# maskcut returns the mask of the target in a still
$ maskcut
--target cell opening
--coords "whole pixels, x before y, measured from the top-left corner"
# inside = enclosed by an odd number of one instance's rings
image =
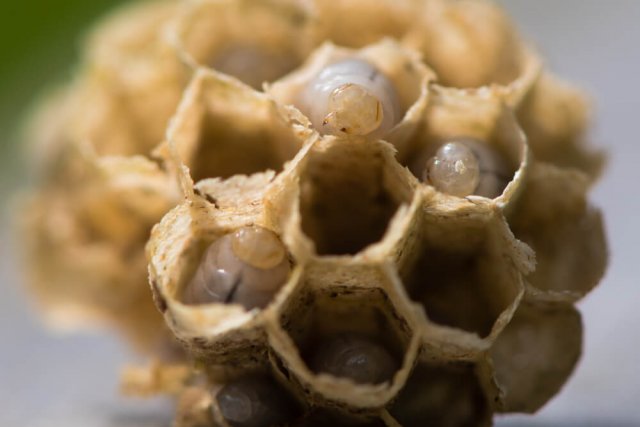
[[[412,299],[423,305],[429,319],[436,324],[458,328],[468,332],[474,333],[483,338],[490,334],[497,319],[513,302],[519,293],[519,289],[505,263],[503,254],[496,253],[489,241],[490,237],[488,231],[477,227],[471,227],[467,230],[463,230],[464,226],[460,225],[454,234],[461,237],[460,245],[453,244],[447,245],[446,237],[449,233],[443,231],[439,237],[426,238],[416,260],[407,270],[405,277],[405,283]],[[442,226],[442,224],[434,225],[427,223],[425,228]]]
[[[486,397],[474,371],[474,366],[470,364],[448,365],[441,365],[421,364],[415,368],[407,383],[390,410],[390,414],[404,427],[440,426],[473,427],[481,424],[478,420],[488,420],[492,416]]]
[[[497,339],[490,352],[495,370],[494,377],[504,394],[504,412],[519,412],[534,413],[550,400],[560,390],[574,370],[579,359],[582,348],[582,323],[580,314],[576,309],[568,305],[539,305],[523,303],[519,307],[511,321]]]
[[[279,52],[278,49],[267,49],[257,44],[239,44],[222,49],[208,60],[208,65],[214,69],[237,78],[243,82],[257,90],[261,90],[262,84],[266,82],[272,82],[285,75],[300,65],[300,60],[293,52]]]
[[[300,404],[289,391],[267,372],[250,372],[226,381],[221,387],[214,387],[212,394],[214,401],[214,411],[228,424],[233,427],[242,427],[280,425],[292,422],[300,418],[303,409]]]
[[[268,117],[259,122],[255,117],[247,118],[247,123],[242,126],[231,126],[229,121],[233,112],[219,113],[214,117],[205,117],[201,125],[199,136],[195,144],[197,148],[192,158],[191,172],[195,182],[208,178],[220,177],[225,178],[240,174],[248,175],[269,170],[280,171],[285,162],[293,158],[302,145],[301,141],[297,139],[292,130],[286,129],[284,124],[278,123],[268,123]]]
[[[436,72],[442,85],[459,88],[478,88],[494,84],[505,85],[511,84],[524,73],[525,62],[522,43],[506,15],[493,2],[457,1],[448,3],[440,11],[438,6],[425,8],[425,18],[428,23],[420,28],[419,48],[425,60]]]
[[[195,245],[188,254],[193,257],[192,265],[185,274],[179,291],[180,299],[184,304],[195,306],[214,303],[242,305],[246,310],[266,307],[289,279],[292,265],[287,250],[278,235],[265,228],[256,226],[244,226],[206,242],[202,240]]]
[[[313,153],[300,178],[300,208],[303,232],[314,242],[318,255],[353,255],[382,239],[391,220],[402,203],[408,204],[411,199],[411,190],[400,174],[389,164],[390,160],[379,150],[373,150],[365,144],[352,143],[340,141],[341,145],[336,145]]]
[[[576,170],[560,169],[549,164],[537,163],[531,168],[526,181],[526,190],[517,201],[513,210],[508,216],[510,228],[518,239],[529,245],[536,252],[536,270],[527,277],[529,284],[544,295],[570,300],[576,300],[582,297],[598,284],[604,273],[607,262],[607,246],[601,212],[589,204],[586,198],[589,185],[587,176]]]
[[[399,319],[383,291],[376,289],[334,288],[330,290],[319,290],[305,293],[296,303],[293,310],[283,315],[281,319],[282,325],[294,341],[302,359],[309,369],[317,375],[323,373],[343,378],[348,378],[359,384],[379,384],[392,381],[396,371],[400,369],[403,362],[409,339],[406,332],[406,325],[399,324]],[[362,341],[373,345],[361,345]]]
[[[519,165],[510,165],[500,147],[492,146],[484,141],[466,137],[454,137],[440,141],[417,156],[420,160],[415,162],[410,166],[413,174],[427,184],[431,185],[441,192],[460,197],[471,195],[476,195],[493,199],[501,195],[507,186],[513,179]],[[435,152],[431,152],[434,147],[438,147]]]
[[[267,87],[267,92],[282,104],[295,106],[308,118],[314,128],[322,135],[332,135],[343,138],[355,138],[373,141],[382,139],[394,145],[397,150],[404,153],[426,107],[427,83],[435,78],[431,70],[409,51],[390,39],[384,39],[359,50],[355,50],[329,44],[325,44],[312,53],[303,66]]]
[[[401,158],[401,162],[406,165],[419,180],[443,193],[459,197],[474,195],[494,199],[507,193],[506,189],[515,180],[517,173],[525,164],[528,152],[523,134],[512,112],[503,106],[496,97],[492,98],[481,97],[476,94],[462,92],[436,86],[425,122],[425,131],[410,154]]]
[[[226,2],[203,2],[195,5],[178,22],[178,39],[182,48],[198,66],[210,67],[229,75],[233,76],[256,89],[260,90],[263,83],[273,81],[297,67],[301,62],[311,40],[307,40],[307,30],[308,16],[304,10],[292,4],[282,4],[278,2]]]

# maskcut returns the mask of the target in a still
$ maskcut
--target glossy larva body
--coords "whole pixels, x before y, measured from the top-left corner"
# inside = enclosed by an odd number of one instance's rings
[[[330,339],[319,348],[313,359],[311,368],[318,373],[327,373],[337,377],[349,378],[360,384],[378,384],[391,380],[398,367],[398,363],[384,346],[373,340],[357,334],[344,334]]]
[[[248,309],[265,307],[286,281],[290,271],[290,267],[285,248],[276,235],[270,231],[259,227],[243,227],[233,233],[223,236],[211,244],[205,252],[193,278],[185,289],[183,301],[188,304],[202,304],[218,302],[239,304]]]
[[[220,412],[230,426],[235,427],[268,427],[288,422],[296,415],[295,404],[288,394],[271,378],[261,375],[253,375],[238,379],[227,384],[218,391],[215,396]]]
[[[358,136],[365,136],[369,138],[383,138],[401,119],[401,112],[397,93],[391,81],[377,68],[365,61],[358,59],[347,59],[329,65],[322,69],[300,94],[298,100],[298,106],[310,119],[314,127],[322,134]]]
[[[471,195],[476,195],[493,199],[501,195],[513,175],[505,160],[497,150],[482,142],[471,138],[457,138],[442,144],[433,157],[427,161],[422,178],[426,182],[433,186],[440,192],[460,197]]]

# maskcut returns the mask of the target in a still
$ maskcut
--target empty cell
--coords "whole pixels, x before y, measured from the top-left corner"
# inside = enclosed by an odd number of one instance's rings
[[[491,411],[482,388],[474,371],[474,366],[470,364],[422,364],[417,366],[390,409],[391,415],[404,427],[420,427],[427,426],[450,427],[472,427],[483,425],[491,419]]]
[[[377,143],[363,144],[334,140],[310,153],[310,157],[300,177],[300,209],[303,231],[315,244],[317,253],[321,255],[337,255],[354,254],[361,251],[370,245],[379,242],[383,237],[391,220],[400,206],[409,203],[412,197],[411,190],[393,159],[389,156],[385,146]]]

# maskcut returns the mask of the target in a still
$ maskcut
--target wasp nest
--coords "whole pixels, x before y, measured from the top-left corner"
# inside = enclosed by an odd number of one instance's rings
[[[557,393],[573,371],[581,351],[582,322],[574,304],[602,279],[607,254],[601,214],[587,202],[587,192],[602,168],[603,155],[584,144],[589,109],[582,94],[549,74],[500,10],[487,1],[406,0],[201,0],[152,2],[130,6],[107,19],[88,39],[82,67],[73,83],[50,98],[31,126],[41,184],[26,199],[22,220],[32,288],[49,320],[68,329],[96,321],[114,325],[157,362],[147,368],[128,369],[124,376],[125,392],[141,395],[169,393],[177,398],[176,426],[360,425],[365,426],[489,426],[495,412],[535,412]]]

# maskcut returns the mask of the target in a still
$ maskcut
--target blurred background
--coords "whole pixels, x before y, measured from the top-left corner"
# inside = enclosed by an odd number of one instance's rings
[[[558,396],[534,417],[508,416],[497,421],[501,427],[584,426],[631,427],[640,425],[640,258],[638,247],[640,236],[640,190],[640,143],[637,139],[640,107],[640,0],[620,0],[605,2],[598,0],[498,0],[512,15],[526,36],[538,46],[551,69],[588,90],[596,102],[597,112],[592,134],[594,143],[607,149],[611,156],[608,169],[593,193],[593,202],[605,211],[611,256],[608,273],[603,283],[580,304],[586,329],[584,355],[573,377]],[[108,0],[1,0],[0,5],[0,191],[2,198],[0,204],[0,425],[10,427],[104,426],[109,427],[162,427],[170,425],[171,409],[160,401],[127,401],[117,396],[118,368],[134,358],[111,334],[53,337],[39,324],[20,286],[17,261],[8,215],[11,207],[10,195],[24,180],[24,164],[18,138],[21,121],[38,95],[70,78],[76,63],[81,37],[99,16],[122,1]]]
[[[2,134],[0,141],[1,158],[0,187],[3,193],[18,184],[20,180],[14,172],[20,170],[18,139],[19,125],[29,107],[34,104],[34,97],[42,94],[47,89],[67,80],[72,73],[77,60],[81,37],[98,17],[117,5],[125,2],[121,0],[58,0],[54,2],[46,0],[1,0],[0,5],[0,127]]]

